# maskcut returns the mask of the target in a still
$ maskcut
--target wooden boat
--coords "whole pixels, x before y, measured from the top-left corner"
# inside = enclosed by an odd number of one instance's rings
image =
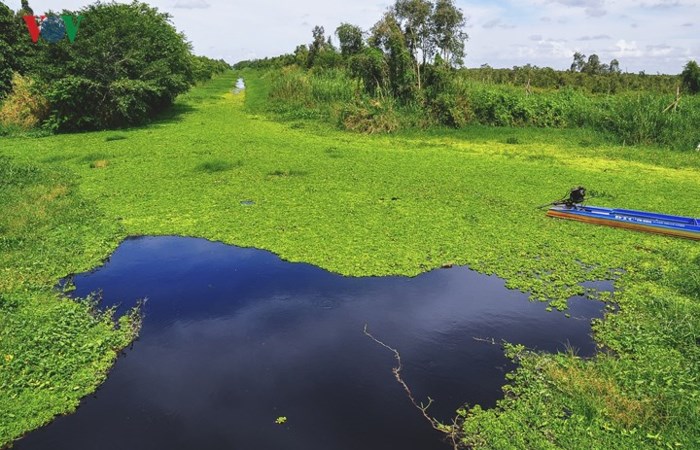
[[[700,240],[700,219],[630,210],[606,208],[591,206],[557,204],[549,208],[547,215],[551,217],[573,220],[589,223],[631,229],[641,231]]]

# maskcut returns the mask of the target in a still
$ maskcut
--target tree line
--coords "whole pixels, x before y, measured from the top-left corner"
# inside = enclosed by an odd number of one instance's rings
[[[528,65],[504,69],[463,67],[467,34],[463,32],[464,14],[452,1],[397,0],[368,31],[347,23],[340,24],[330,36],[321,25],[313,28],[311,43],[298,45],[293,53],[259,60],[238,62],[234,67],[268,69],[265,76],[269,83],[268,110],[291,119],[317,118],[334,121],[343,129],[372,133],[391,132],[401,128],[438,126],[461,127],[471,124],[523,127],[591,128],[626,144],[656,145],[681,149],[695,148],[700,140],[698,98],[689,94],[697,93],[700,79],[697,63],[689,60],[681,75],[653,75],[623,72],[617,59],[604,64],[598,55],[574,54],[572,64],[566,71]]]
[[[370,96],[389,95],[402,101],[425,100],[432,90],[451,84],[446,78],[458,78],[491,84],[500,84],[545,89],[571,88],[591,93],[612,94],[630,91],[648,91],[660,93],[674,93],[679,87],[692,95],[700,91],[700,69],[695,61],[689,61],[680,75],[657,75],[623,72],[617,59],[604,64],[597,54],[586,55],[575,51],[569,70],[560,70],[528,64],[507,69],[495,69],[486,64],[478,68],[462,68],[468,36],[464,31],[465,15],[451,0],[397,0],[371,29],[366,31],[355,25],[344,23],[337,27],[334,34],[339,46],[334,45],[332,35],[328,35],[322,26],[313,27],[311,43],[298,45],[293,53],[270,58],[239,62],[233,67],[269,68],[295,65],[309,70],[342,69],[359,82]]]
[[[81,130],[113,128],[143,123],[172,104],[177,95],[186,91],[196,82],[208,79],[214,74],[231,68],[226,62],[193,55],[185,36],[174,28],[168,15],[144,3],[134,2],[129,4],[95,3],[75,12],[47,13],[47,18],[40,25],[43,34],[45,26],[62,27],[60,22],[51,20],[62,14],[82,16],[76,39],[72,42],[66,39],[51,44],[42,39],[33,43],[22,16],[35,15],[27,0],[23,0],[20,11],[13,11],[0,2],[0,128],[7,130],[13,127],[27,128],[40,125],[49,130]]]
[[[408,102],[421,98],[431,83],[433,69],[437,67],[447,69],[461,66],[465,55],[465,46],[468,36],[464,30],[465,16],[452,0],[397,0],[368,32],[355,25],[343,23],[337,27],[334,33],[338,43],[338,48],[333,43],[332,35],[327,36],[324,27],[316,26],[312,31],[312,43],[297,46],[293,54],[260,60],[239,62],[235,67],[277,67],[294,64],[309,69],[321,69],[344,68],[354,78],[359,81],[369,95],[391,96],[401,101]]]

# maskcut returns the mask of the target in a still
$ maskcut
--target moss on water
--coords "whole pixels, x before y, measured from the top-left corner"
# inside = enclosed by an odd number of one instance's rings
[[[551,219],[534,207],[560,197],[569,187],[581,184],[601,194],[595,204],[699,216],[700,160],[696,154],[617,147],[581,132],[476,127],[457,131],[404,132],[394,136],[370,136],[341,132],[314,121],[283,123],[264,118],[266,78],[248,71],[244,93],[228,94],[239,74],[227,74],[182,96],[173,115],[149,126],[120,132],[102,132],[34,138],[0,138],[0,205],[5,213],[0,218],[0,446],[59,414],[72,411],[80,398],[96,387],[119,349],[130,338],[103,318],[92,317],[83,304],[59,300],[50,291],[60,277],[95,267],[128,235],[186,235],[271,250],[290,261],[304,261],[344,275],[414,275],[447,263],[461,264],[506,278],[509,287],[524,290],[561,308],[568,297],[584,292],[581,282],[618,277],[615,299],[620,311],[595,326],[597,341],[611,352],[586,362],[569,355],[544,355],[516,352],[522,364],[498,409],[468,411],[465,441],[486,448],[632,448],[665,446],[700,447],[700,354],[697,341],[700,331],[697,284],[687,281],[700,253],[696,242]],[[616,397],[608,403],[598,398],[602,389],[614,389]],[[109,160],[99,171],[89,166],[96,160]],[[627,418],[619,410],[633,405],[636,412]],[[562,373],[579,384],[574,388],[561,379]],[[60,359],[61,370],[47,369]],[[34,336],[38,326],[48,334]]]

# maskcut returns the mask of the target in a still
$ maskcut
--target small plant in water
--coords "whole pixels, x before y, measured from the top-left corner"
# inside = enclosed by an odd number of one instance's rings
[[[275,423],[279,425],[284,424],[287,422],[287,417],[283,416],[279,416],[275,421]]]

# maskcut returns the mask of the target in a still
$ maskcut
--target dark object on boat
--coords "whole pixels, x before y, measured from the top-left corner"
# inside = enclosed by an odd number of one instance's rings
[[[579,187],[572,188],[561,200],[539,206],[538,209],[542,209],[546,207],[552,206],[563,205],[570,207],[583,203],[585,200],[586,189],[582,186],[577,186]]]
[[[551,206],[547,212],[547,216],[622,228],[700,240],[700,219],[630,210],[605,208],[590,206],[583,206],[578,204],[558,203]]]
[[[569,194],[568,198],[565,198],[563,201],[564,204],[570,207],[574,205],[583,203],[585,200],[585,196],[586,190],[584,186],[579,186],[579,187],[572,189]]]

